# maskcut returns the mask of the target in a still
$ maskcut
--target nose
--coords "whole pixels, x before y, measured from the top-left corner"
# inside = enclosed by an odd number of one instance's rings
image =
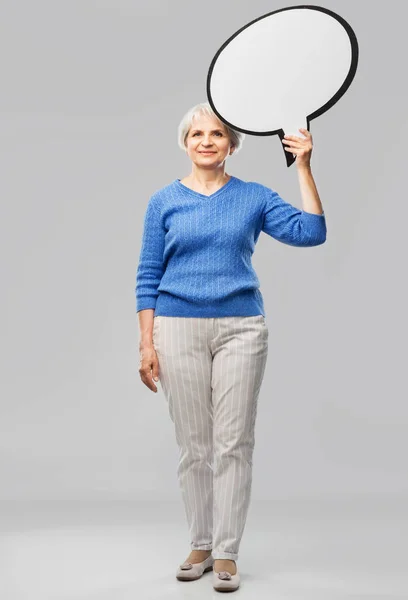
[[[202,145],[206,147],[208,146],[212,146],[212,142],[209,136],[206,137],[205,136],[202,142]]]

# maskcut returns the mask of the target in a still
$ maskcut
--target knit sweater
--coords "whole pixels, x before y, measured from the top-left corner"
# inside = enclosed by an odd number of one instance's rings
[[[260,283],[251,263],[251,258],[261,231],[281,242],[292,246],[310,247],[322,244],[326,241],[326,222],[324,214],[313,214],[297,208],[282,199],[277,192],[257,182],[247,182],[233,176],[221,188],[208,196],[188,188],[178,179],[157,191],[150,197],[144,217],[144,227],[136,279],[136,311],[154,309],[154,316],[202,317],[245,316],[265,315],[263,299],[260,289]]]

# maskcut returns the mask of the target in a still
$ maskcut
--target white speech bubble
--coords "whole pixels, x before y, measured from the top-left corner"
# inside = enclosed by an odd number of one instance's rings
[[[233,129],[253,135],[279,135],[280,139],[286,134],[302,137],[299,128],[309,129],[310,121],[325,112],[335,104],[350,86],[356,72],[358,59],[358,42],[353,30],[343,18],[328,9],[310,5],[302,5],[280,9],[259,17],[238,30],[219,49],[211,62],[207,79],[207,91],[208,101],[219,118]],[[288,167],[295,159],[284,149]]]

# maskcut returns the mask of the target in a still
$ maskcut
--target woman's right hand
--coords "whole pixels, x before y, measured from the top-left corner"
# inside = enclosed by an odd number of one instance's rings
[[[151,390],[157,393],[157,387],[152,379],[155,378],[158,380],[159,372],[159,363],[156,351],[153,344],[144,344],[139,347],[140,354],[139,373],[144,384]]]

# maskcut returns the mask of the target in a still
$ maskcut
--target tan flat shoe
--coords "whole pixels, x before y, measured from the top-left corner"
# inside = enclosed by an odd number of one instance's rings
[[[239,588],[240,582],[240,576],[237,569],[237,571],[235,575],[230,574],[228,571],[224,571],[218,572],[213,571],[213,586],[214,590],[222,592],[223,591],[233,591]]]
[[[211,554],[203,561],[195,564],[186,562],[179,566],[176,574],[176,578],[181,581],[190,581],[198,579],[204,574],[202,573],[212,570],[213,568],[214,559]]]

